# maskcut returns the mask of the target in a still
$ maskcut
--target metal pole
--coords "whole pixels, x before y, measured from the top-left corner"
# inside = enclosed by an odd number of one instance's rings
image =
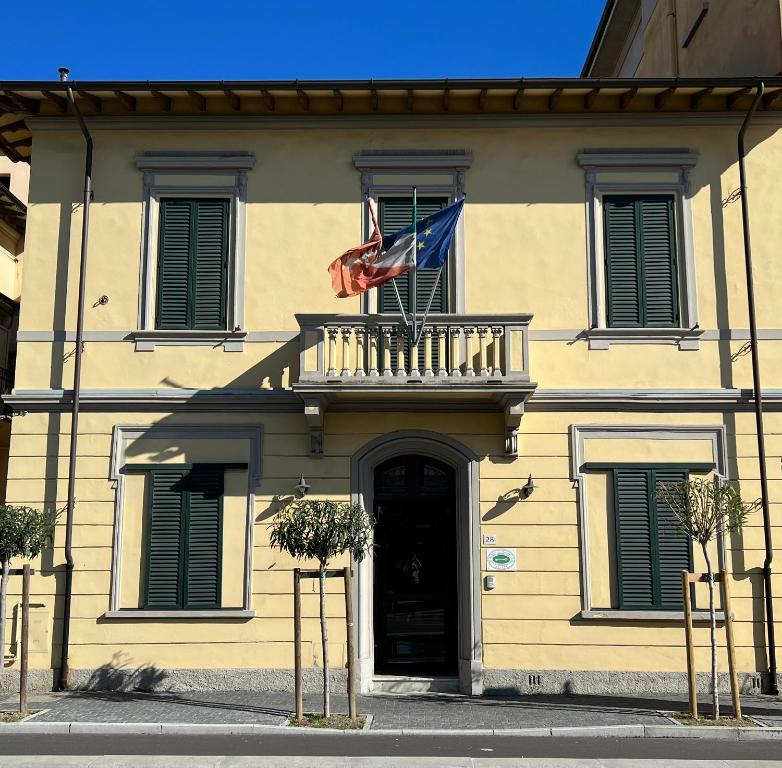
[[[294,635],[295,657],[295,701],[296,719],[300,721],[303,717],[302,663],[302,654],[301,647],[302,643],[301,616],[301,570],[295,567],[294,572]]]
[[[87,261],[90,204],[92,197],[92,179],[93,145],[92,139],[75,100],[72,88],[67,86],[67,97],[86,142],[83,207],[76,330],[70,436],[70,444],[66,517],[66,529],[65,550],[66,568],[65,572],[63,628],[60,667],[58,686],[59,690],[67,690],[69,683],[69,640],[73,573],[74,565],[72,553],[73,521],[75,502],[75,488],[82,357],[85,296],[85,280]],[[68,69],[60,69],[62,81],[67,79]]]
[[[413,185],[413,208],[412,212],[413,226],[413,261],[412,284],[412,319],[413,323],[412,332],[412,339],[415,340],[417,328],[417,188]],[[413,365],[411,360],[410,368],[418,368],[417,362]]]
[[[419,331],[414,343],[417,345],[420,341],[431,306],[436,291],[439,283],[444,266],[444,262],[440,267],[437,273],[436,280],[429,298]]]
[[[348,712],[351,722],[355,722],[356,718],[355,658],[354,643],[354,627],[352,597],[352,577],[350,565],[344,569],[345,604],[346,618],[347,642],[348,692]]]
[[[26,716],[28,712],[27,690],[28,684],[29,642],[29,616],[30,594],[30,568],[29,564],[24,564],[23,571],[22,609],[21,624],[21,651],[20,674],[20,699],[19,710],[22,716]]]
[[[762,81],[758,86],[755,98],[744,120],[738,135],[738,154],[744,247],[750,334],[750,341],[753,381],[753,391],[758,449],[765,550],[765,558],[763,568],[764,590],[770,686],[768,693],[778,696],[776,652],[771,567],[773,556],[773,548],[769,501],[763,417],[763,404],[758,346],[750,229],[745,161],[745,133],[764,93],[764,85]]]

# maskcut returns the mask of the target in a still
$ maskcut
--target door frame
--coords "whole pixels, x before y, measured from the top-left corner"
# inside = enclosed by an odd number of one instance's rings
[[[483,676],[481,626],[479,485],[478,458],[471,450],[452,438],[438,433],[418,430],[403,430],[389,433],[373,440],[356,453],[351,460],[351,501],[369,510],[374,509],[374,472],[376,467],[389,459],[408,454],[417,454],[437,459],[454,469],[457,528],[457,600],[459,692],[479,696],[483,690]],[[358,672],[361,693],[372,692],[374,679],[374,654],[373,557],[371,553],[360,563],[355,565],[354,600],[358,610]]]

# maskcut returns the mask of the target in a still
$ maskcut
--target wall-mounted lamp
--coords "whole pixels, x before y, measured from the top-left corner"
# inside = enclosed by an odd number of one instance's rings
[[[302,474],[301,475],[299,481],[296,485],[295,489],[299,498],[303,498],[307,494],[312,487],[307,483]]]
[[[527,483],[519,489],[519,495],[521,499],[525,499],[529,497],[535,489],[534,481],[530,473]]]

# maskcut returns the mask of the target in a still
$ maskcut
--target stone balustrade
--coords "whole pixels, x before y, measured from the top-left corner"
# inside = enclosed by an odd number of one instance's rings
[[[530,315],[465,315],[439,314],[430,316],[420,332],[414,336],[412,326],[399,315],[299,315],[301,347],[299,382],[369,385],[373,382],[405,384],[429,383],[435,386],[456,380],[466,385],[472,382],[484,384],[494,381],[529,380],[527,353],[527,333]]]

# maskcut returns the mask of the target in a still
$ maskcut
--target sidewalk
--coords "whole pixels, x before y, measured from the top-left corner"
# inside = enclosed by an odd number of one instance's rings
[[[652,698],[563,695],[558,696],[486,697],[473,698],[455,695],[372,695],[358,697],[358,709],[361,714],[372,714],[372,731],[409,730],[495,731],[509,729],[672,725],[662,712],[687,710],[686,699],[673,696]],[[77,692],[31,696],[30,708],[46,710],[31,719],[31,723],[81,723],[130,724],[137,723],[218,725],[222,724],[280,726],[292,715],[293,695],[289,693],[251,692],[192,692],[177,693],[139,693]],[[747,697],[742,698],[744,712],[766,727],[782,728],[782,700],[769,697]],[[317,693],[305,696],[305,711],[320,711],[321,702]],[[345,695],[333,695],[331,708],[335,712],[347,712]],[[10,695],[1,695],[0,709],[15,709],[19,699]],[[723,704],[725,713],[731,710],[728,698]],[[709,711],[704,699],[703,712]]]

